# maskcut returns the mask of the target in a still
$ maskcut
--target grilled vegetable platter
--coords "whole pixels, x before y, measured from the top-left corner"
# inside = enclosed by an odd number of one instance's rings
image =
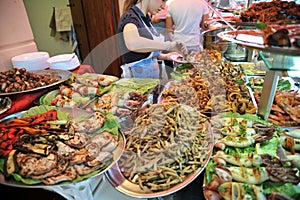
[[[206,168],[203,190],[206,200],[217,199],[299,199],[300,196],[299,155],[299,130],[295,129],[285,130],[271,123],[261,120],[255,115],[248,114],[242,115],[235,113],[224,113],[212,118],[211,122],[215,140],[213,155]]]
[[[125,141],[124,135],[120,132],[117,118],[110,113],[100,112],[89,112],[79,109],[63,109],[52,106],[43,105],[33,107],[28,110],[3,118],[0,125],[0,183],[6,185],[22,187],[41,187],[57,185],[62,185],[79,182],[103,173],[117,161],[123,152]]]

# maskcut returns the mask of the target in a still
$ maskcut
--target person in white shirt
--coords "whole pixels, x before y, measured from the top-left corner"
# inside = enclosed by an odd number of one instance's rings
[[[187,48],[190,52],[193,51],[199,51],[203,49],[202,39],[202,35],[200,29],[206,30],[207,28],[206,22],[209,16],[209,9],[206,3],[202,0],[173,0],[168,7],[166,19],[166,29],[169,35],[170,40],[174,41],[178,39],[185,43]]]

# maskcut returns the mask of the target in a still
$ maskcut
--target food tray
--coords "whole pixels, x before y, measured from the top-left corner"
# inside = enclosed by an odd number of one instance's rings
[[[179,182],[170,186],[165,189],[155,190],[151,190],[145,186],[142,190],[139,184],[131,181],[124,176],[120,166],[122,157],[115,165],[105,172],[105,176],[112,186],[114,187],[120,192],[129,196],[137,198],[156,198],[166,196],[171,194],[181,189],[186,186],[190,183],[197,177],[198,177],[205,168],[210,158],[212,153],[213,143],[213,137],[208,120],[203,124],[205,128],[207,136],[201,140],[207,147],[204,148],[208,150],[203,149],[199,155],[203,158],[203,161],[201,167],[197,168],[192,172],[184,177],[182,182]],[[158,152],[157,157],[161,156],[161,152]],[[145,170],[145,173],[152,172],[152,170],[149,171]],[[168,154],[167,148],[165,153]],[[173,166],[172,162],[169,167]],[[138,134],[136,130],[134,134]],[[156,163],[158,166],[162,164]],[[144,169],[148,169],[143,166],[142,167]],[[142,136],[146,139],[147,137]],[[132,163],[131,161],[127,163]],[[127,135],[127,133],[124,134]],[[164,166],[167,167],[167,165]],[[123,160],[124,162],[124,157]]]
[[[137,198],[154,198],[166,196],[174,193],[180,190],[189,184],[201,174],[205,168],[207,164],[209,159],[208,158],[205,165],[201,168],[200,168],[191,175],[186,178],[183,182],[167,190],[159,192],[153,192],[149,190],[141,190],[139,186],[139,185],[133,183],[127,180],[123,175],[117,163],[105,172],[105,175],[111,185],[117,189],[120,192],[129,196]],[[212,152],[209,152],[209,157],[211,157]]]
[[[59,76],[60,78],[60,80],[54,83],[47,85],[35,88],[29,90],[21,91],[6,93],[0,93],[0,97],[3,96],[8,96],[10,95],[21,94],[36,91],[43,89],[45,89],[59,84],[64,82],[69,79],[72,73],[68,71],[64,70],[38,70],[34,71],[30,71],[30,73],[34,73],[39,74],[53,76]]]
[[[242,69],[243,69],[247,77],[248,76],[264,76],[266,72],[266,71],[261,70],[257,67],[255,63],[251,62],[232,62],[232,64],[237,65],[241,65]]]
[[[204,194],[207,198],[211,195],[224,198],[232,199],[234,194],[242,199],[248,195],[254,195],[253,190],[249,187],[260,187],[259,192],[254,190],[256,194],[260,193],[261,197],[255,196],[258,199],[269,199],[270,192],[292,194],[284,187],[299,187],[299,175],[294,175],[299,173],[299,166],[295,164],[297,157],[293,157],[300,154],[294,152],[292,157],[288,157],[290,154],[289,150],[293,149],[293,147],[286,148],[286,144],[287,142],[282,139],[288,134],[275,129],[274,125],[265,121],[263,121],[256,116],[236,115],[234,112],[231,116],[229,113],[226,117],[244,119],[248,121],[246,126],[259,130],[251,135],[255,140],[252,145],[254,145],[255,149],[248,151],[244,151],[244,149],[251,148],[251,145],[245,145],[239,146],[239,142],[233,140],[236,144],[229,144],[229,139],[227,134],[222,134],[220,130],[233,130],[225,128],[228,127],[237,126],[229,123],[215,123],[215,126],[213,125],[218,138],[214,149],[213,156],[214,160],[210,160],[204,177],[203,186]],[[276,165],[272,162],[268,163],[269,160],[276,161],[269,158],[272,156],[283,161],[289,159],[292,163],[289,165],[279,164],[278,160]],[[257,135],[264,134],[269,131],[276,132],[279,134],[269,135],[266,139],[254,137],[253,135],[259,134]],[[249,178],[256,169],[261,169],[263,168],[267,169],[259,172],[259,176],[253,176],[256,180]],[[216,146],[221,142],[226,144],[230,149],[220,149],[220,146]],[[232,184],[241,184],[240,186],[232,185],[235,190],[226,187]],[[293,194],[298,196],[292,199],[299,199],[299,192]],[[285,175],[284,173],[296,173],[290,176]],[[283,182],[289,184],[289,186],[282,186]],[[285,178],[276,180],[276,176]],[[268,164],[274,171],[269,171]],[[261,159],[260,164],[254,162]],[[222,115],[220,113],[220,119],[224,119]],[[247,191],[242,187],[248,187]],[[280,141],[279,145],[277,142],[278,138]],[[211,178],[211,182],[206,181]],[[264,173],[268,170],[268,174]],[[270,178],[272,175],[274,179]],[[265,198],[261,195],[267,196]],[[233,159],[234,156],[237,160]],[[298,147],[296,151],[299,151]],[[256,157],[254,160],[254,154]],[[294,179],[292,184],[292,179]]]
[[[233,42],[240,45],[251,48],[264,51],[265,52],[269,52],[284,55],[300,56],[300,49],[293,46],[294,47],[278,47],[266,45],[262,43],[263,39],[263,35],[262,31],[256,30],[257,31],[251,30],[238,30],[237,35],[235,31],[231,30],[229,31],[225,31],[217,34],[221,39]],[[236,38],[239,34],[248,35],[247,39],[240,40]],[[256,42],[258,41],[262,41],[260,43]]]
[[[120,131],[120,133],[118,139],[118,144],[117,148],[113,151],[113,160],[110,164],[97,174],[90,177],[81,179],[80,181],[74,182],[66,182],[68,183],[62,182],[58,184],[50,185],[41,184],[29,185],[28,185],[18,181],[12,178],[8,179],[7,180],[4,175],[1,171],[0,173],[0,184],[17,187],[24,188],[41,188],[55,191],[55,188],[63,187],[76,188],[81,185],[86,185],[83,183],[87,183],[96,179],[99,179],[110,167],[114,166],[122,154],[123,151],[125,147],[126,141],[124,134]],[[66,112],[70,112],[70,115],[75,118],[84,115],[86,115],[88,112],[84,110],[73,108],[74,109],[68,108],[62,108],[62,111]],[[0,124],[8,120],[21,117],[23,114],[27,112],[28,111],[22,111],[5,117],[0,120]]]

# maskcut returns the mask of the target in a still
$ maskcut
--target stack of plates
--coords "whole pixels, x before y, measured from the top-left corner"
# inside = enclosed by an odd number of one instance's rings
[[[77,68],[80,64],[78,57],[73,53],[74,54],[63,54],[55,56],[52,57],[47,60],[48,66],[49,64],[50,69],[68,70],[72,70]]]
[[[28,71],[43,70],[47,68],[48,68],[47,58],[48,60],[49,58],[49,54],[46,52],[31,52],[33,53],[28,53],[15,56],[12,58],[11,59],[12,64],[14,68],[24,68]]]

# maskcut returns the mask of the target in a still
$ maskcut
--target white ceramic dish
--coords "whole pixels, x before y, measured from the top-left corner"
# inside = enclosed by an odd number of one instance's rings
[[[54,56],[48,59],[47,62],[51,70],[52,69],[68,70],[72,70],[77,68],[80,64],[78,57],[74,54],[62,54],[60,55]]]
[[[48,62],[47,64],[47,59],[49,59],[49,54],[46,52],[31,52],[33,53],[28,53],[15,56],[11,58],[11,61],[14,68],[24,68],[28,71],[41,70],[43,70],[49,67]]]

